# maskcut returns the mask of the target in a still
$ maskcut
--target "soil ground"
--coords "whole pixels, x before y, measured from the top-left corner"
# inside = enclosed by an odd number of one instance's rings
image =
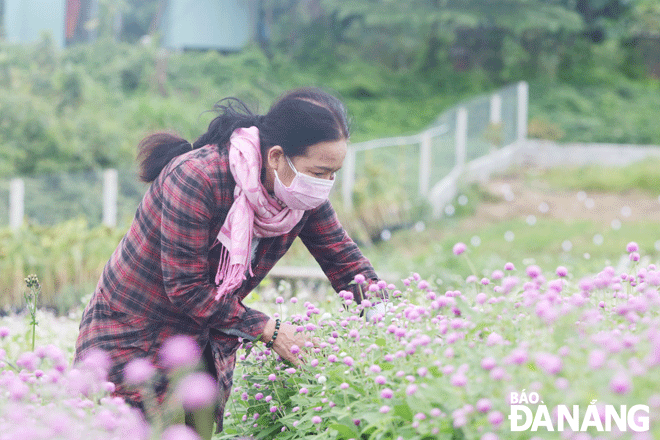
[[[553,218],[567,221],[576,220],[588,220],[616,227],[617,222],[634,222],[639,221],[660,222],[660,197],[654,197],[642,191],[633,191],[619,194],[615,193],[602,193],[573,190],[559,190],[552,188],[545,182],[528,178],[523,174],[513,176],[495,177],[482,187],[490,196],[477,207],[475,216],[468,221],[477,224],[505,219],[524,218],[533,221],[528,216]]]

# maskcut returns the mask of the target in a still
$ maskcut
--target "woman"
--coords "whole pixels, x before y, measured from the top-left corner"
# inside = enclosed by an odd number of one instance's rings
[[[359,304],[361,292],[351,282],[358,273],[374,283],[377,277],[370,263],[344,231],[328,199],[336,173],[341,167],[346,153],[349,134],[344,107],[337,99],[318,89],[304,88],[283,95],[264,116],[253,115],[243,103],[235,99],[222,100],[216,107],[220,114],[210,123],[208,131],[192,144],[170,134],[154,134],[140,142],[141,179],[152,183],[137,210],[134,221],[107,264],[82,318],[76,349],[76,361],[95,348],[109,352],[113,363],[109,379],[117,385],[116,393],[138,405],[143,397],[123,385],[123,368],[130,360],[144,356],[158,365],[157,351],[164,340],[176,334],[191,335],[203,349],[210,369],[218,379],[219,403],[216,414],[217,430],[221,431],[224,407],[230,393],[236,352],[242,339],[267,343],[283,358],[296,363],[298,358],[289,351],[294,344],[303,346],[305,339],[293,326],[282,323],[276,335],[276,320],[244,305],[242,301],[259,283],[289,248],[296,237],[300,238],[321,266],[335,290],[350,290]],[[167,385],[165,379],[155,391],[162,397]]]

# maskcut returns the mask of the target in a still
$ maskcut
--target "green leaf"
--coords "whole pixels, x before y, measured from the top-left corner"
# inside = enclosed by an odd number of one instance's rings
[[[375,340],[375,344],[381,347],[382,347],[386,346],[387,342],[385,338],[379,338]]]
[[[339,435],[343,438],[351,438],[355,437],[358,433],[354,425],[352,426],[344,424],[339,423],[335,423],[331,425],[328,428],[338,431]]]

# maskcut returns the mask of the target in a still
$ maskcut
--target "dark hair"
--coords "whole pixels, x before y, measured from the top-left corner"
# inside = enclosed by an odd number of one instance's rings
[[[138,159],[140,163],[140,180],[151,183],[173,158],[186,152],[209,144],[216,145],[221,149],[226,148],[232,133],[238,128],[254,126],[258,126],[262,153],[274,145],[280,145],[287,156],[293,157],[305,154],[308,147],[320,142],[349,139],[349,130],[345,108],[339,99],[317,88],[301,88],[286,93],[273,104],[267,114],[262,116],[253,113],[244,102],[236,98],[226,98],[215,104],[214,111],[220,113],[209,124],[207,132],[200,136],[193,144],[175,135],[167,133],[152,134],[141,141],[138,147]]]

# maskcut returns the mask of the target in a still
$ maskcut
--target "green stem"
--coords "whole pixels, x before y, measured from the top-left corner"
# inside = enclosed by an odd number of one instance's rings
[[[468,256],[465,253],[463,254],[467,263],[471,270],[473,275],[476,277],[478,277],[477,272],[475,267]]]

